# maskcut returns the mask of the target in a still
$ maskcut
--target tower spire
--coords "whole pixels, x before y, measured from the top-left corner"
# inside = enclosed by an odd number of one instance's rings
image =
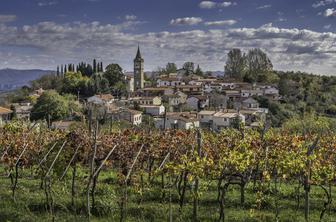
[[[142,58],[141,55],[139,44],[138,43],[137,55],[136,53],[136,58]]]

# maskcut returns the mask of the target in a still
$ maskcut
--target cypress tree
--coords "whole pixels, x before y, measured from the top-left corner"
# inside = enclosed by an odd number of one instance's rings
[[[63,76],[64,72],[63,65],[61,65],[61,73]]]
[[[96,73],[97,71],[97,63],[95,58],[93,61],[93,73]],[[99,68],[98,71],[99,73]]]
[[[67,73],[67,65],[65,65],[64,68],[64,73]]]
[[[57,68],[56,75],[59,76],[60,74],[59,66],[57,66]]]

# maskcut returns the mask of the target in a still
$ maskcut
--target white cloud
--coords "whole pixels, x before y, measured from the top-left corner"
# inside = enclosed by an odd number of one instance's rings
[[[180,18],[172,19],[170,22],[171,25],[196,25],[202,22],[203,21],[202,18],[198,17],[187,17],[183,18]]]
[[[235,2],[222,2],[224,3],[220,3],[219,6],[222,7],[227,7],[237,5],[237,3]]]
[[[47,0],[45,1],[38,2],[38,6],[42,7],[51,6],[58,4],[58,2],[54,0],[52,1]]]
[[[235,2],[226,1],[219,3],[212,1],[202,1],[201,3],[200,1],[199,7],[203,9],[208,9],[219,8],[223,8],[237,5],[237,3]]]
[[[256,8],[257,9],[265,9],[270,8],[273,6],[269,4],[267,5],[263,5]]]
[[[216,2],[208,1],[202,1],[201,3],[200,1],[199,7],[205,9],[211,9],[216,7],[217,5],[217,3]]]
[[[330,24],[326,25],[324,25],[323,28],[325,29],[329,29],[333,26]]]
[[[125,18],[127,20],[136,20],[137,18],[137,16],[133,15],[126,15]]]
[[[18,18],[17,17],[16,15],[0,15],[0,23],[6,23],[14,21]]]
[[[325,10],[323,15],[326,17],[336,17],[336,10],[333,8],[329,8]]]
[[[335,3],[336,3],[336,0],[323,0],[321,1],[316,2],[311,6],[315,8],[316,8],[329,5]]]
[[[235,24],[238,22],[235,20],[222,20],[220,21],[215,21],[205,22],[204,24],[207,26],[230,26]]]
[[[287,19],[282,17],[280,17],[276,20],[279,22],[283,22],[287,21]]]
[[[255,47],[262,48],[270,57],[276,69],[287,70],[298,70],[323,74],[335,74],[334,62],[336,58],[336,34],[331,32],[319,32],[303,29],[282,29],[269,24],[264,25],[258,28],[245,28],[211,29],[207,31],[198,30],[175,32],[153,32],[138,34],[127,31],[136,27],[139,23],[135,21],[126,21],[118,24],[83,23],[79,22],[73,23],[59,24],[52,22],[45,22],[19,27],[0,24],[0,67],[27,68],[43,68],[50,69],[55,68],[58,64],[73,63],[84,61],[91,62],[93,58],[103,59],[104,64],[112,63],[119,63],[124,69],[131,70],[138,42],[145,60],[145,70],[153,70],[159,66],[163,66],[168,62],[175,62],[179,67],[186,61],[192,61],[200,65],[203,70],[222,70],[226,59],[226,54],[230,49],[238,47],[245,51]]]

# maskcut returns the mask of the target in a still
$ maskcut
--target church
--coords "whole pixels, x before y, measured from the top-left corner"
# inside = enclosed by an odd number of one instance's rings
[[[138,48],[136,56],[134,60],[134,91],[145,88],[144,87],[144,60],[141,55],[140,49],[139,45]]]

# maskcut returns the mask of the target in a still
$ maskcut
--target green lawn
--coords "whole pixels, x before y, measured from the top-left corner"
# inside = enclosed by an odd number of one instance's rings
[[[40,189],[40,180],[30,176],[30,170],[21,171],[16,194],[16,201],[12,200],[12,195],[10,187],[10,179],[4,176],[4,170],[0,168],[1,177],[0,180],[0,221],[32,221],[36,222],[43,221],[51,221],[51,217],[45,206],[45,194],[43,189]],[[162,193],[159,182],[158,182],[150,188],[146,187],[142,196],[131,187],[128,192],[128,200],[126,213],[127,221],[168,221],[169,211],[169,191],[167,188],[165,198],[162,198]],[[275,200],[273,196],[265,196],[263,209],[259,210],[256,209],[256,193],[252,191],[252,185],[249,184],[246,190],[246,200],[244,206],[240,206],[240,192],[239,187],[230,187],[227,194],[225,212],[227,221],[275,221]],[[55,202],[55,221],[82,221],[86,220],[85,201],[85,172],[80,172],[77,187],[77,194],[74,210],[71,206],[71,197],[70,176],[61,182],[55,180],[52,185],[54,204]],[[90,221],[119,221],[120,210],[118,203],[121,197],[121,193],[117,184],[115,174],[112,172],[103,171],[100,176],[96,191],[96,209],[92,210],[93,215]],[[281,184],[280,188],[279,201],[280,221],[304,221],[303,200],[302,196],[299,210],[296,210],[296,200],[295,185]],[[218,220],[218,208],[216,187],[214,182],[209,186],[205,186],[204,180],[201,184],[201,192],[199,214],[199,221],[214,221]],[[172,191],[172,199],[173,221],[192,221],[192,198],[190,190],[187,190],[187,200],[182,212],[179,212],[178,201],[178,197],[175,187]],[[311,191],[311,221],[319,221],[319,217],[323,204],[325,198],[321,188],[314,187]],[[323,221],[336,221],[336,201],[333,201],[330,211],[327,211]],[[336,193],[335,186],[333,189],[333,197]],[[303,191],[301,187],[301,195]]]

